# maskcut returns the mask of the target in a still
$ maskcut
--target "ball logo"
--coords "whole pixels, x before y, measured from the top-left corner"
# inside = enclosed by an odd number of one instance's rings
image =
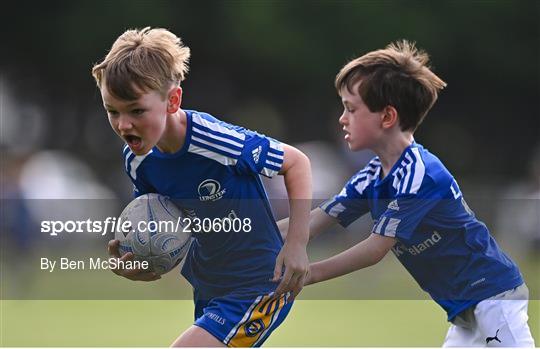
[[[245,332],[247,337],[253,337],[257,335],[259,333],[264,330],[265,326],[263,321],[261,320],[263,319],[256,319],[244,325]]]
[[[227,190],[225,189],[222,190],[219,182],[215,180],[211,179],[207,179],[199,184],[198,189],[199,199],[202,201],[215,201],[221,199]]]

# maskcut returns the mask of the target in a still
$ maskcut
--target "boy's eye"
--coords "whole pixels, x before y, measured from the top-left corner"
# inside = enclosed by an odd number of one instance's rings
[[[351,107],[349,103],[343,103],[343,107],[345,111],[349,113],[353,113],[355,111],[354,108]]]
[[[139,109],[141,108],[132,110],[132,114],[136,115],[140,115],[144,113],[146,111],[143,109]]]
[[[107,114],[111,116],[115,116],[118,115],[118,112],[113,110],[107,110]]]

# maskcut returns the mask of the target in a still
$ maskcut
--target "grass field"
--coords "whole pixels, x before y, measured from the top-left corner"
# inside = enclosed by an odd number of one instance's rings
[[[116,276],[109,271],[71,271],[50,273],[36,270],[41,254],[35,254],[26,264],[0,263],[0,306],[0,346],[108,347],[157,347],[168,346],[179,334],[193,323],[193,304],[191,300],[191,287],[176,271],[166,274],[161,280],[151,283],[136,283]],[[385,258],[378,265],[328,282],[306,287],[287,318],[266,343],[266,346],[383,347],[399,346],[430,347],[441,346],[449,325],[442,309],[423,292],[395,258]],[[540,285],[538,277],[540,268],[539,258],[529,258],[516,254],[516,258],[530,290],[529,323],[537,344],[540,344]],[[325,257],[315,251],[314,261]],[[335,253],[324,250],[325,254]],[[16,259],[5,258],[11,262]]]
[[[131,347],[168,346],[182,330],[191,325],[193,308],[192,301],[19,301],[1,301],[0,346],[127,346]],[[267,342],[267,346],[441,346],[448,327],[443,311],[433,302],[421,300],[371,300],[299,300],[295,304],[289,317]],[[531,301],[529,311],[531,328],[537,344],[539,337],[540,301]]]

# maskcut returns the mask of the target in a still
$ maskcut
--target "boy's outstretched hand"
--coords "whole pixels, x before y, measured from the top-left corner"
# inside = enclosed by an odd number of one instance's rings
[[[285,243],[277,257],[272,281],[277,282],[281,279],[281,281],[277,287],[275,293],[276,297],[278,297],[282,294],[291,291],[293,294],[293,298],[297,296],[303,288],[309,269],[309,262],[305,244],[299,243]],[[283,266],[285,270],[282,278],[281,278]]]
[[[121,276],[134,281],[153,281],[161,278],[161,276],[154,272],[145,271],[138,268],[130,269],[119,269],[121,268],[114,269],[110,268],[114,273]],[[123,262],[132,261],[134,257],[131,252],[129,252],[120,257],[119,246],[120,240],[110,240],[108,244],[108,252],[111,258],[116,258]]]

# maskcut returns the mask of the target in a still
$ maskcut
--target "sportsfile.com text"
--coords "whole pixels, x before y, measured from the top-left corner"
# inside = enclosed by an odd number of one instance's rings
[[[94,220],[90,219],[82,220],[69,220],[65,221],[57,220],[47,220],[41,221],[41,233],[47,233],[51,236],[57,236],[64,233],[87,233],[98,234],[103,236],[109,233],[122,233],[126,235],[132,232],[136,231],[144,233],[172,233],[176,232],[195,233],[228,232],[251,232],[252,226],[250,218],[204,218],[205,219],[178,217],[175,221],[171,220],[155,221],[140,221],[134,224],[130,221],[124,221],[120,218],[114,217],[108,217],[104,220]]]

